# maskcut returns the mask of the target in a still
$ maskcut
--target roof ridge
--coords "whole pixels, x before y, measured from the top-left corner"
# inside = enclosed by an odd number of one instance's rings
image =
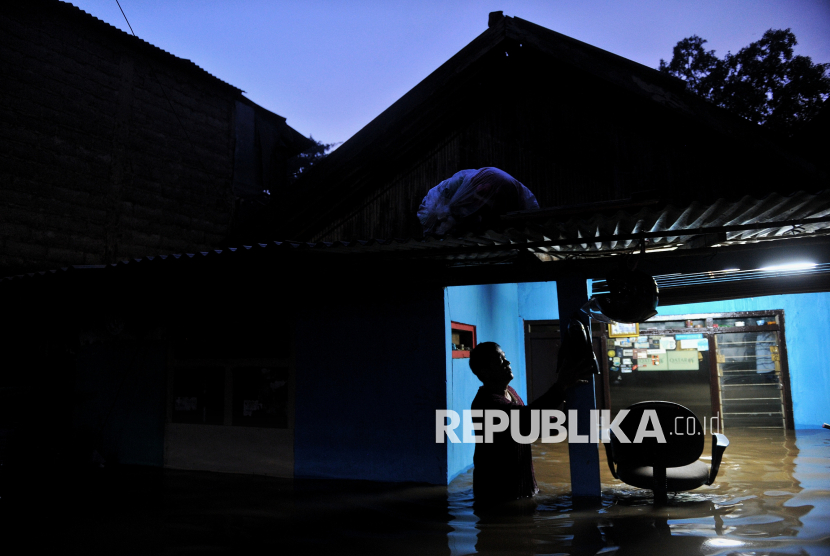
[[[78,18],[90,24],[99,26],[101,30],[120,37],[120,40],[132,41],[134,45],[143,48],[156,55],[162,54],[176,63],[182,64],[192,70],[196,70],[200,73],[240,93],[245,92],[237,87],[215,76],[191,60],[177,56],[135,35],[129,33],[93,15],[70,2],[59,0],[41,0],[34,2],[30,1],[25,3],[30,9],[37,4],[48,5],[57,11],[62,10],[63,14]]]

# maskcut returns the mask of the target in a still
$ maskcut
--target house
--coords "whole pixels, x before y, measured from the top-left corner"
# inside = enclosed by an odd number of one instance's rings
[[[305,203],[287,203],[296,208],[285,214],[277,237],[311,241],[421,236],[421,229],[415,213],[428,190],[461,169],[493,166],[503,169],[531,189],[544,209],[567,207],[573,217],[579,205],[606,202],[608,211],[641,207],[650,203],[684,205],[694,200],[739,199],[745,195],[760,198],[771,192],[786,194],[799,190],[814,192],[827,187],[828,173],[790,151],[794,148],[766,135],[763,130],[685,90],[683,81],[516,17],[505,17],[494,11],[488,29],[349,139],[305,177],[301,186]],[[597,205],[584,209],[591,215]]]
[[[105,264],[146,255],[206,250],[249,240],[250,234],[259,235],[272,210],[265,189],[278,196],[286,186],[286,160],[311,146],[312,142],[286,124],[286,120],[244,97],[240,89],[222,81],[194,64],[111,26],[68,3],[52,0],[39,0],[8,7],[0,17],[0,29],[5,37],[0,48],[4,80],[0,117],[4,132],[0,141],[0,212],[0,273],[4,276],[77,264]]]
[[[534,190],[543,210],[506,216],[503,229],[486,235],[489,240],[541,246],[534,256],[556,266],[559,277],[602,278],[616,265],[603,255],[664,252],[662,261],[642,256],[641,266],[656,275],[662,291],[660,315],[686,313],[700,318],[706,331],[679,330],[713,340],[726,338],[719,319],[738,310],[744,312],[729,322],[775,320],[775,329],[734,332],[730,334],[776,334],[784,351],[784,314],[814,315],[788,321],[790,355],[817,343],[807,329],[814,327],[830,282],[823,266],[778,275],[756,269],[788,263],[827,261],[827,247],[821,235],[826,227],[828,172],[819,155],[821,116],[800,132],[798,140],[790,144],[690,93],[679,80],[524,20],[492,13],[487,30],[361,130],[304,178],[303,195],[314,199],[314,212],[298,210],[284,217],[280,236],[317,241],[420,236],[417,208],[429,189],[460,169],[497,165]],[[510,338],[510,351],[531,359],[532,345],[548,346],[535,359],[553,364],[556,335],[531,333],[531,321],[550,328],[559,318],[557,289],[551,284],[527,283],[552,279],[553,269],[538,270],[520,257],[510,266],[471,261],[468,269],[456,269],[462,289],[448,289],[447,306],[454,322],[475,324],[487,316],[493,286],[480,284],[517,281],[515,296],[525,307],[513,312],[527,322],[496,331],[477,329],[479,339]],[[755,387],[752,381],[770,379],[762,373],[750,376],[729,361],[726,380],[718,370],[713,342],[709,378],[701,369],[696,405],[734,426],[742,420],[790,428],[819,426],[823,414],[815,390],[828,394],[828,379],[789,373],[784,359],[782,380]],[[455,358],[449,385],[465,383],[463,396],[448,395],[450,406],[458,410],[468,407],[475,384],[463,358]],[[610,383],[596,389],[597,401],[618,409],[616,401],[629,398]],[[619,366],[617,350],[604,377],[622,381],[636,364]],[[567,248],[557,241],[575,236],[596,240]],[[533,389],[534,376],[527,376],[531,399],[553,380],[551,376]],[[597,353],[609,352],[608,338],[597,335]],[[459,460],[469,465],[471,448],[462,446]],[[772,242],[798,234],[798,242]],[[686,232],[676,236],[661,235],[670,229]],[[758,227],[762,221],[777,222],[773,227]]]
[[[545,386],[533,365],[550,359],[561,319],[572,315],[622,259],[655,276],[661,287],[660,320],[640,324],[646,338],[621,342],[599,327],[596,336],[605,372],[575,400],[582,408],[611,407],[641,386],[675,395],[658,380],[673,358],[647,359],[651,374],[635,372],[633,350],[667,337],[695,355],[673,374],[714,414],[733,403],[718,355],[725,334],[754,334],[752,344],[767,349],[763,378],[778,391],[776,431],[809,427],[830,419],[824,402],[830,394],[829,331],[818,323],[827,310],[830,208],[824,173],[742,122],[686,94],[677,83],[659,73],[519,19],[494,17],[490,28],[312,171],[306,184],[321,214],[302,212],[284,222],[286,231],[308,241],[264,241],[221,249],[141,258],[93,267],[79,265],[1,280],[0,295],[28,304],[4,320],[5,388],[11,402],[6,419],[21,444],[34,437],[30,431],[48,431],[53,440],[39,446],[96,451],[110,462],[281,476],[447,483],[472,465],[472,445],[436,442],[436,410],[467,410],[478,386],[463,352],[476,341],[497,340],[513,362],[515,389],[527,400]],[[486,165],[502,166],[537,191],[545,209],[505,215],[501,224],[479,235],[418,237],[413,213],[425,190],[458,169]],[[571,454],[573,483],[589,495],[600,487],[596,445]],[[763,268],[807,259],[812,263],[798,270]],[[22,411],[31,399],[41,400],[35,413]],[[510,95],[520,82],[523,101]],[[722,414],[721,424],[729,431],[731,416]],[[712,144],[740,154],[730,158]],[[348,239],[353,234],[387,239]],[[536,141],[556,129],[542,146]]]

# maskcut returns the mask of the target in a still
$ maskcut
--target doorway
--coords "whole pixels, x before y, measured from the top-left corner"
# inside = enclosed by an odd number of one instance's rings
[[[794,428],[786,348],[784,314],[781,309],[772,311],[692,314],[655,317],[639,325],[629,336],[611,337],[608,325],[592,322],[594,349],[600,362],[601,376],[595,379],[597,407],[611,409],[613,414],[635,403],[647,400],[667,400],[686,406],[701,418],[723,430],[730,428]],[[561,340],[558,320],[525,322],[525,344],[529,401],[533,401],[548,389],[556,379],[556,361]]]
[[[532,402],[546,392],[555,382],[558,375],[557,361],[561,340],[559,320],[536,320],[524,322],[525,340],[525,348],[528,404]],[[608,394],[608,372],[601,372],[600,376],[595,377],[595,396],[597,409],[608,409],[610,401]],[[603,363],[599,355],[604,351],[607,339],[604,334],[604,326],[600,323],[592,322],[592,341],[595,355],[597,354],[601,370]]]

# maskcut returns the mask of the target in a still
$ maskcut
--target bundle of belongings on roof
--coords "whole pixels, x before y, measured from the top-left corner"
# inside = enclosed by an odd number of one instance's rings
[[[539,205],[533,193],[521,183],[502,170],[492,167],[486,167],[476,170],[462,170],[431,189],[424,198],[418,211],[418,217],[422,225],[424,234],[439,234],[472,232],[479,233],[493,227],[498,221],[500,216],[512,211],[538,209]]]

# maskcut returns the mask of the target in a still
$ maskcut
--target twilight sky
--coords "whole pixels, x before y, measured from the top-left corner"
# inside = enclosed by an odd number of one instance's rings
[[[721,56],[759,39],[768,28],[791,28],[799,41],[795,53],[810,56],[814,62],[830,62],[830,0],[457,0],[119,0],[137,36],[177,56],[189,59],[215,76],[245,91],[253,101],[286,118],[289,124],[303,134],[325,142],[345,141],[487,28],[488,12],[500,10],[654,68],[661,58],[670,59],[673,46],[682,38],[696,34],[709,41],[706,46]],[[72,0],[72,4],[129,33],[115,0]]]

